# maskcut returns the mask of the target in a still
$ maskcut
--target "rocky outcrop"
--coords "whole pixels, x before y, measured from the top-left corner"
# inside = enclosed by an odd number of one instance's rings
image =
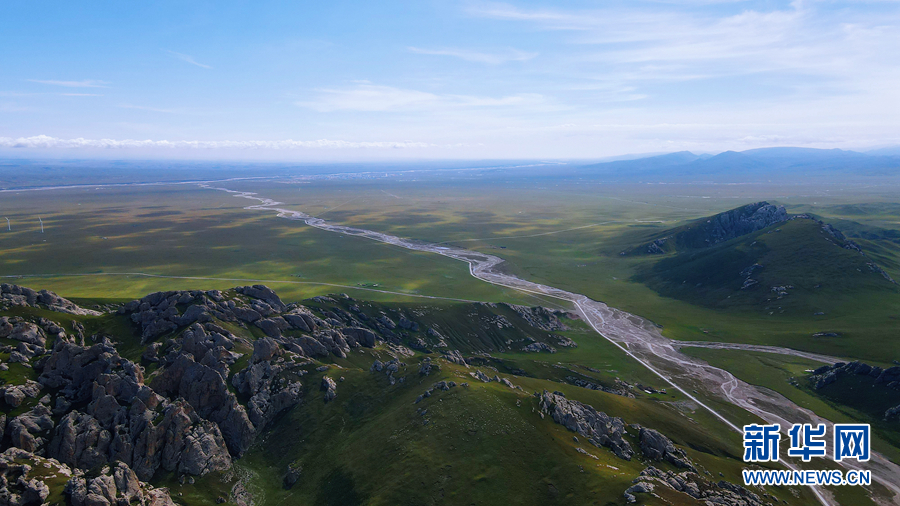
[[[435,391],[448,391],[453,388],[457,386],[456,382],[452,381],[443,381],[443,380],[433,384],[431,388],[427,389],[424,393],[418,396],[413,403],[417,404],[423,400],[432,396]]]
[[[140,481],[134,472],[127,464],[120,462],[102,467],[97,474],[90,478],[86,477],[81,470],[71,468],[67,465],[55,459],[42,457],[18,448],[9,448],[0,455],[0,506],[37,506],[46,503],[52,491],[46,482],[48,479],[67,480],[64,491],[71,506],[91,506],[128,505],[153,506],[175,506],[167,490],[162,488],[155,488],[147,483]]]
[[[0,285],[0,306],[21,306],[47,309],[51,311],[59,312],[77,315],[98,315],[103,314],[98,311],[83,308],[64,298],[52,292],[45,290],[36,291],[30,288],[24,287],[17,285],[4,283]]]
[[[750,204],[715,215],[698,224],[694,229],[702,234],[702,241],[707,245],[713,245],[781,223],[787,220],[788,216],[784,206],[775,206],[766,202],[760,202]]]
[[[275,333],[279,327],[289,328],[288,322],[269,321],[267,317],[283,312],[288,308],[271,289],[263,285],[236,287],[235,292],[244,296],[226,299],[223,293],[217,290],[201,291],[179,291],[157,292],[127,303],[120,308],[120,314],[130,314],[132,321],[142,328],[142,339],[146,342],[166,333],[191,324],[209,322],[213,317],[223,321],[247,323],[264,322],[259,324],[267,332]]]
[[[568,375],[565,379],[567,383],[584,388],[601,391],[630,398],[634,398],[636,396],[630,391],[633,387],[633,386],[617,378],[616,380],[615,387],[608,387],[576,376]]]
[[[302,466],[296,463],[289,464],[285,475],[283,479],[283,485],[285,489],[289,489],[293,487],[299,480],[302,472]]]
[[[459,350],[449,350],[444,352],[443,351],[441,358],[449,362],[467,367],[469,367],[465,359],[462,355]]]
[[[627,503],[637,503],[639,494],[655,494],[654,491],[661,488],[670,489],[686,495],[703,504],[717,505],[764,506],[780,502],[777,498],[764,493],[762,497],[756,493],[744,487],[725,481],[714,482],[693,471],[686,471],[678,473],[671,471],[663,471],[651,466],[643,470],[638,478],[634,479],[634,484],[624,492],[624,497]]]
[[[11,446],[33,453],[43,454],[47,441],[45,435],[50,433],[54,426],[50,411],[44,404],[38,404],[29,411],[10,419],[6,424],[5,435],[9,440]]]
[[[2,317],[0,320],[0,338],[5,338],[37,346],[45,347],[47,338],[43,329],[33,323],[25,321],[19,318]]]
[[[263,429],[280,413],[294,406],[301,401],[302,394],[302,384],[296,371],[300,365],[285,362],[280,357],[284,351],[272,338],[263,338],[254,342],[254,348],[250,365],[232,377],[232,384],[240,393],[250,397],[247,407],[249,420],[258,431]]]
[[[857,361],[847,363],[839,362],[832,365],[826,365],[814,370],[809,379],[815,389],[821,389],[845,376],[861,376],[871,378],[873,386],[878,385],[893,389],[900,390],[900,366],[884,369]]]
[[[627,429],[636,430],[642,457],[652,461],[665,461],[679,467],[693,470],[693,466],[684,451],[675,447],[671,440],[658,431],[636,425],[627,426],[621,418],[609,416],[596,410],[592,406],[576,401],[569,400],[560,392],[551,393],[545,390],[540,396],[539,404],[542,415],[550,415],[555,422],[584,437],[594,446],[610,448],[616,456],[629,461],[635,454],[630,443],[623,438],[628,434]]]
[[[239,293],[266,303],[272,308],[277,311],[284,311],[286,307],[274,290],[264,285],[254,285],[252,286],[235,287],[235,291]]]
[[[141,328],[142,339],[146,344],[166,334],[172,334],[175,346],[154,343],[146,356],[150,362],[164,357],[168,366],[183,350],[192,354],[194,360],[214,368],[227,376],[227,367],[240,357],[231,351],[237,338],[213,322],[218,320],[244,326],[253,325],[290,352],[307,357],[324,357],[330,354],[343,358],[356,346],[374,347],[378,336],[371,330],[360,326],[359,322],[347,313],[337,314],[338,309],[321,311],[330,315],[327,321],[318,317],[306,307],[284,304],[273,290],[263,285],[234,288],[238,296],[228,296],[218,291],[184,291],[158,292],[126,304],[119,310],[123,314],[130,314],[131,320]],[[182,327],[188,327],[178,339],[177,334]]]
[[[85,346],[84,327],[75,322],[71,337],[58,324],[42,318],[0,317],[0,337],[18,343],[3,350],[37,372],[39,380],[1,386],[0,395],[9,408],[40,398],[30,409],[14,417],[0,416],[0,435],[17,451],[49,458],[74,471],[77,479],[70,480],[67,490],[70,504],[171,503],[169,495],[154,491],[144,483],[162,470],[189,476],[231,469],[232,459],[241,456],[257,433],[301,399],[305,357],[346,356],[356,347],[374,347],[380,336],[340,308],[321,309],[326,321],[304,306],[285,305],[271,289],[258,285],[223,293],[215,290],[157,292],[123,305],[118,312],[134,321],[145,347],[140,359],[156,366],[152,382],[144,383],[144,368],[119,355],[110,336],[93,335],[94,346]],[[34,291],[8,288],[0,304],[66,306],[66,302]],[[268,336],[251,341],[224,328],[257,327]],[[337,381],[327,376],[321,379],[325,402],[336,398]],[[248,366],[233,375],[230,370],[252,344]],[[417,324],[404,316],[395,328],[416,332]],[[392,383],[401,363],[395,359],[384,366]],[[84,479],[81,471],[101,470],[100,474]],[[134,482],[146,493],[135,495]],[[229,380],[238,394],[228,390]],[[391,349],[405,349],[396,343]],[[25,495],[12,496],[17,502]],[[243,406],[236,395],[246,400]]]
[[[551,393],[545,390],[540,396],[539,404],[542,413],[550,415],[555,422],[584,437],[594,446],[610,448],[620,459],[629,460],[634,456],[634,451],[629,443],[623,437],[626,433],[626,425],[619,417],[612,417],[596,410],[591,406],[575,401],[568,400],[562,393],[558,392]]]
[[[225,449],[225,440],[212,412],[203,417],[191,401],[202,407],[208,407],[195,396],[172,400],[143,383],[142,369],[120,356],[110,344],[98,344],[88,348],[58,341],[38,380],[45,387],[59,392],[54,410],[64,415],[53,431],[51,441],[46,446],[47,455],[76,468],[89,469],[105,463],[120,461],[126,464],[143,480],[149,480],[158,469],[198,475],[229,468],[232,456]],[[182,378],[189,376],[195,380],[196,393],[206,402],[216,402],[210,394],[210,377],[192,376],[181,367]],[[80,410],[68,411],[71,405],[85,406]],[[213,371],[210,375],[222,382],[221,376]],[[39,415],[35,410],[48,409],[39,404],[32,412]]]
[[[814,389],[819,390],[824,388],[833,383],[839,382],[851,377],[857,377],[863,380],[864,388],[868,388],[876,391],[881,389],[884,395],[896,398],[900,389],[900,366],[896,366],[885,369],[857,361],[847,363],[839,362],[832,365],[826,365],[814,370],[808,379]],[[900,404],[886,410],[883,415],[885,420],[900,419]]]
[[[517,315],[533,327],[549,332],[570,330],[568,327],[558,319],[562,316],[566,316],[567,312],[551,310],[540,306],[530,307],[526,306],[503,303],[501,305],[513,310]]]
[[[642,454],[647,458],[653,461],[666,461],[671,463],[677,467],[693,469],[684,451],[675,447],[671,440],[662,434],[655,430],[642,427],[639,430],[639,443]]]
[[[340,329],[340,331],[351,346],[355,347],[354,343],[360,346],[371,348],[375,346],[376,340],[376,334],[369,329],[361,328],[348,327]]]
[[[776,206],[763,201],[743,206],[699,220],[666,237],[655,240],[647,244],[634,248],[637,253],[662,254],[671,250],[673,244],[679,248],[701,248],[710,246],[761,230],[768,227],[788,220],[788,214],[783,206]]]
[[[337,384],[333,379],[327,376],[323,376],[321,384],[321,388],[324,392],[323,398],[326,403],[336,398],[337,394],[336,393]]]
[[[821,225],[821,232],[827,241],[839,247],[859,253],[862,257],[868,257],[863,250],[857,243],[847,238],[842,232],[831,225],[824,222],[810,215],[804,214],[794,216],[790,219],[809,219]],[[892,284],[896,284],[895,280],[875,262],[870,260],[866,262],[866,266],[870,272],[879,275]]]
[[[556,353],[556,349],[548,344],[541,342],[533,342],[523,347],[522,350],[528,352],[536,353],[543,352],[552,353]]]
[[[45,503],[50,494],[50,488],[38,477],[47,473],[67,477],[72,476],[72,470],[55,460],[38,457],[28,451],[17,448],[9,448],[0,455],[0,506],[37,506]],[[35,467],[39,467],[41,472],[32,472]]]
[[[213,368],[197,362],[189,354],[182,354],[158,376],[152,382],[153,389],[164,396],[184,398],[200,417],[216,424],[221,432],[230,453],[235,456],[240,456],[249,446],[252,441],[255,431],[243,406],[239,404],[234,394],[229,391],[224,378]]]
[[[157,489],[139,481],[133,471],[126,465],[120,462],[113,466],[104,466],[97,477],[89,478],[80,475],[73,478],[66,484],[65,493],[69,499],[71,506],[101,506],[139,504],[143,506],[176,506],[166,489]]]
[[[12,407],[19,407],[26,398],[37,398],[41,389],[40,384],[31,380],[27,380],[23,385],[7,385],[0,388],[0,395],[6,404]]]

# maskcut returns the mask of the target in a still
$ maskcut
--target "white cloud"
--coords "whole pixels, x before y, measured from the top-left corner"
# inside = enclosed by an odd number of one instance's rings
[[[0,137],[0,148],[52,149],[59,148],[89,148],[112,149],[146,148],[193,149],[236,149],[269,150],[318,149],[387,149],[426,148],[436,146],[428,143],[409,141],[377,141],[359,142],[323,139],[311,141],[282,140],[274,141],[192,141],[92,139],[79,138],[71,139],[63,139],[42,135],[18,138]]]
[[[352,87],[314,90],[316,95],[313,100],[297,101],[296,105],[322,112],[347,111],[377,112],[411,110],[433,110],[437,109],[518,106],[537,103],[544,100],[540,94],[521,94],[498,97],[487,97],[449,94],[437,94],[415,90],[405,89],[388,86],[361,83]]]
[[[467,61],[495,65],[513,61],[526,61],[532,59],[538,55],[538,53],[526,52],[514,49],[509,49],[503,52],[491,53],[486,53],[454,48],[438,49],[429,49],[414,47],[408,47],[409,51],[418,54],[448,56],[459,58]]]
[[[636,3],[592,10],[527,9],[508,4],[489,3],[469,8],[471,14],[481,17],[529,24],[540,30],[563,32],[558,42],[571,49],[559,61],[558,66],[568,66],[572,74],[602,74],[604,80],[619,82],[673,82],[766,73],[788,86],[800,76],[810,79],[830,79],[842,83],[843,90],[855,90],[872,75],[900,66],[900,13],[896,9],[877,12],[797,1],[780,8],[757,9],[751,8],[710,9],[690,8],[686,6],[725,2],[683,0],[659,2],[652,10]]]
[[[189,55],[184,54],[169,50],[164,50],[168,53],[178,59],[190,64],[206,69],[212,69],[212,67],[208,65],[197,62],[194,58]]]
[[[107,83],[103,81],[95,80],[70,81],[54,80],[43,80],[31,79],[28,81],[37,83],[57,86],[75,88],[108,88]]]

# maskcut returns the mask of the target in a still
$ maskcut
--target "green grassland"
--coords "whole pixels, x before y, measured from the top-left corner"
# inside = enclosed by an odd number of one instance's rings
[[[527,179],[493,175],[488,180],[474,177],[437,181],[424,179],[229,182],[227,186],[281,200],[286,206],[342,223],[429,241],[446,241],[506,258],[503,268],[522,277],[588,295],[661,324],[669,337],[773,344],[882,361],[900,353],[887,334],[899,317],[893,297],[877,294],[833,299],[833,292],[788,297],[773,308],[714,307],[666,296],[633,279],[657,259],[621,257],[617,254],[647,237],[685,221],[774,195],[792,211],[812,211],[832,221],[842,211],[858,225],[846,230],[888,272],[899,279],[897,245],[889,239],[898,226],[893,207],[872,189],[846,190],[844,195],[815,196],[812,205],[808,187],[784,188],[771,185],[610,185],[590,180]],[[9,193],[3,194],[2,211],[12,219],[13,231],[0,234],[0,274],[91,274],[79,277],[55,277],[41,281],[42,285],[80,298],[131,297],[157,289],[201,286],[222,288],[236,284],[229,280],[183,280],[111,275],[125,271],[160,275],[267,280],[291,301],[336,289],[308,283],[330,283],[352,287],[477,300],[538,302],[530,296],[481,283],[468,277],[464,265],[451,260],[315,230],[295,222],[275,218],[270,212],[243,210],[250,201],[188,185]],[[397,296],[370,291],[366,297],[389,301]],[[838,332],[839,339],[813,339],[817,332]],[[825,315],[814,316],[809,307],[829,307]],[[36,215],[43,217],[47,231],[40,235]],[[791,311],[791,305],[802,298],[805,310]],[[875,204],[852,203],[867,199]]]
[[[895,239],[900,220],[889,189],[851,187],[840,191],[775,185],[617,185],[594,180],[527,179],[495,176],[486,178],[291,181],[222,183],[226,186],[282,201],[285,206],[340,223],[431,242],[445,242],[504,257],[503,269],[525,279],[584,294],[659,323],[665,335],[674,339],[742,342],[783,346],[884,364],[900,357],[896,333],[900,312],[896,289],[862,283],[851,293],[841,293],[847,277],[857,275],[840,262],[811,270],[835,282],[821,293],[811,279],[783,281],[802,288],[777,302],[774,310],[760,299],[732,301],[723,293],[667,290],[682,269],[705,270],[708,264],[672,265],[657,272],[662,282],[639,277],[653,270],[658,258],[622,256],[620,252],[677,225],[761,199],[786,205],[790,213],[811,212],[840,228],[895,279],[900,279],[900,247]],[[429,398],[422,407],[411,402],[428,385],[412,382],[391,386],[368,372],[371,354],[333,363],[345,378],[335,403],[318,403],[315,376],[307,376],[309,402],[287,414],[241,462],[257,494],[290,503],[322,503],[321,489],[377,504],[401,504],[394,491],[398,482],[419,484],[407,504],[428,504],[443,496],[459,503],[492,493],[570,503],[616,504],[637,467],[621,474],[575,452],[571,435],[551,422],[535,420],[533,390],[558,390],[633,422],[659,427],[708,469],[719,470],[738,482],[740,440],[709,415],[672,392],[629,399],[565,384],[568,368],[609,387],[617,379],[663,388],[662,382],[576,321],[565,335],[580,344],[552,355],[506,352],[478,364],[515,377],[525,393],[482,383]],[[490,285],[469,277],[465,263],[318,230],[264,211],[244,210],[251,201],[188,185],[3,193],[0,207],[14,230],[0,233],[0,276],[38,275],[42,278],[2,280],[54,290],[89,306],[134,298],[155,290],[221,288],[263,279],[289,302],[338,291],[380,303],[441,306],[396,293],[552,306],[556,303]],[[715,350],[690,350],[702,358],[777,391],[827,417],[858,419],[866,414],[779,380],[808,364],[722,360]],[[795,221],[754,239],[766,248],[748,252],[760,255],[817,232]],[[189,498],[219,495],[226,484],[211,476],[197,482],[209,490],[180,486],[171,476],[158,478]],[[303,455],[304,476],[290,492],[279,485],[286,465]],[[127,320],[85,319],[92,330],[126,337]],[[496,337],[461,330],[456,343],[497,343]],[[840,489],[841,504],[870,504],[861,492]],[[466,319],[450,312],[427,316],[455,329]],[[139,358],[141,344],[132,338],[120,337],[124,355]],[[750,416],[735,408],[715,404],[736,421]],[[786,264],[783,272],[769,268],[772,284],[793,273]],[[458,380],[463,371],[448,365],[439,374]],[[433,418],[425,425],[415,408],[426,407]],[[273,454],[285,444],[292,450],[270,463]],[[810,261],[795,247],[794,263]],[[597,474],[583,481],[579,465]],[[497,435],[509,436],[510,445],[498,446]],[[838,337],[812,337],[819,332],[836,333]],[[778,496],[796,504],[788,490]],[[886,434],[879,444],[897,444]],[[37,215],[43,219],[46,231],[41,235]],[[134,273],[187,278],[146,277]],[[365,288],[397,293],[366,292]]]
[[[437,256],[405,250],[371,241],[329,233],[265,213],[242,210],[251,202],[194,186],[179,186],[84,189],[3,194],[2,212],[11,219],[12,231],[0,233],[0,276],[38,275],[40,285],[81,299],[135,298],[152,291],[185,288],[226,288],[238,284],[235,280],[264,280],[276,287],[289,300],[298,300],[319,294],[355,290],[370,298],[397,299],[398,295],[366,291],[361,288],[474,300],[534,302],[535,298],[486,284],[470,277],[464,263]],[[169,279],[165,276],[226,279]],[[122,273],[142,273],[163,276],[158,278]],[[38,215],[44,221],[45,233],[40,233]]]
[[[658,429],[672,439],[714,482],[722,478],[739,484],[742,467],[740,436],[675,390],[653,395],[634,387],[633,398],[570,385],[565,378],[573,374],[609,387],[617,380],[660,388],[667,386],[622,352],[593,333],[579,320],[563,319],[569,330],[550,333],[528,325],[506,306],[443,302],[386,303],[334,297],[334,301],[308,300],[303,303],[318,312],[355,305],[370,318],[380,314],[413,315],[420,328],[408,340],[430,328],[439,328],[452,347],[464,351],[472,365],[468,368],[438,360],[439,354],[420,350],[405,358],[397,377],[405,380],[392,385],[384,374],[370,371],[372,361],[392,358],[383,344],[373,349],[356,349],[344,359],[331,356],[305,366],[304,401],[277,420],[236,464],[236,474],[214,473],[184,484],[174,473],[159,472],[152,484],[169,487],[180,503],[199,506],[216,504],[216,497],[226,497],[237,479],[243,479],[258,504],[510,504],[626,504],[622,493],[650,461],[617,459],[610,451],[573,440],[573,433],[540,414],[534,392],[557,391],[631,423]],[[140,362],[143,349],[137,327],[124,315],[75,316],[28,308],[14,308],[5,314],[27,318],[49,317],[69,328],[74,320],[84,324],[87,335],[108,335],[124,357]],[[553,344],[562,336],[579,344],[552,354],[501,350],[530,339]],[[813,504],[807,489],[772,488],[765,490],[789,504]],[[644,505],[697,505],[686,495],[660,489],[660,498],[642,497]],[[846,487],[833,490],[843,505],[873,505],[865,490]],[[319,386],[323,373],[338,380],[337,400],[325,404]],[[495,382],[483,383],[468,375],[475,369],[509,378],[521,391]],[[414,399],[441,379],[461,384],[447,392],[438,391],[417,404]],[[284,487],[283,478],[289,465],[302,468],[300,480],[290,489]],[[260,329],[229,326],[230,330],[251,340],[262,337]],[[419,364],[426,358],[441,366],[426,377],[419,374]],[[147,382],[153,377],[155,365],[144,363]],[[180,333],[180,328],[155,340],[164,341]],[[514,325],[496,325],[498,315]],[[576,452],[579,445],[598,459]],[[668,464],[655,462],[651,465],[669,470]],[[317,370],[322,364],[330,367],[326,373]],[[232,374],[247,362],[235,364]],[[628,440],[637,448],[633,433]]]
[[[773,284],[803,284],[811,279],[789,280],[788,266],[807,265],[806,272],[831,277],[826,290],[812,289],[778,300],[776,304],[726,304],[714,307],[706,301],[678,299],[635,280],[635,276],[650,269],[659,258],[635,258],[618,254],[678,224],[762,199],[786,205],[790,213],[811,212],[840,228],[847,223],[836,218],[842,211],[857,224],[843,229],[848,237],[861,245],[869,257],[896,279],[900,279],[900,249],[891,238],[900,228],[891,188],[821,186],[731,185],[615,185],[589,180],[525,180],[499,177],[489,183],[465,180],[436,183],[425,181],[334,181],[299,184],[248,183],[241,187],[285,202],[286,206],[342,223],[429,241],[443,241],[500,256],[506,260],[502,268],[523,278],[580,293],[662,324],[664,334],[675,339],[724,341],[769,344],[882,362],[900,357],[900,344],[892,335],[900,316],[899,295],[874,274],[848,294],[842,284],[857,271],[859,261],[848,251],[837,251],[836,259],[822,256],[822,248],[802,249],[815,232],[808,223],[790,222],[786,233],[766,234],[759,247],[792,250],[785,255],[790,261],[780,273],[774,264],[769,266]],[[814,338],[813,333],[839,333],[839,338]]]

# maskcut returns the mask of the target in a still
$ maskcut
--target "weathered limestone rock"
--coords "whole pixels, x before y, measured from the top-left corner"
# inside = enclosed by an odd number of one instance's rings
[[[325,393],[323,397],[326,403],[336,398],[336,382],[331,378],[327,376],[323,376],[321,388]]]
[[[549,414],[555,422],[564,426],[571,431],[583,436],[596,446],[610,448],[620,459],[629,460],[633,457],[634,452],[629,443],[622,438],[625,433],[625,424],[620,418],[610,417],[604,413],[597,411],[591,406],[575,401],[570,401],[561,393],[557,392],[551,393],[545,390],[540,396],[540,407],[543,413]]]
[[[183,354],[152,381],[152,388],[163,395],[184,398],[201,417],[217,424],[232,455],[239,456],[249,447],[255,432],[244,408],[228,389],[224,379],[215,369],[196,362],[188,355]]]

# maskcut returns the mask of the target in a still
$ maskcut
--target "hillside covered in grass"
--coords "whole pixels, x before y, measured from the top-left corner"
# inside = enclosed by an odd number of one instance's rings
[[[594,335],[573,314],[536,307],[469,303],[383,304],[338,295],[289,304],[262,284],[226,290],[157,292],[137,300],[84,308],[55,294],[2,284],[0,329],[3,426],[0,492],[12,504],[293,504],[657,504],[812,504],[807,490],[780,488],[748,490],[740,486],[740,439],[728,428],[615,351],[597,347]],[[856,504],[869,504],[862,494],[851,495]]]
[[[787,216],[783,208],[760,215],[761,203],[743,207],[658,234],[657,238],[628,252],[633,255],[659,256],[659,260],[646,265],[633,277],[662,295],[713,308],[735,308],[772,313],[827,315],[849,300],[862,297],[886,308],[893,302],[900,303],[900,291],[891,276],[855,242],[830,225],[808,215]]]

